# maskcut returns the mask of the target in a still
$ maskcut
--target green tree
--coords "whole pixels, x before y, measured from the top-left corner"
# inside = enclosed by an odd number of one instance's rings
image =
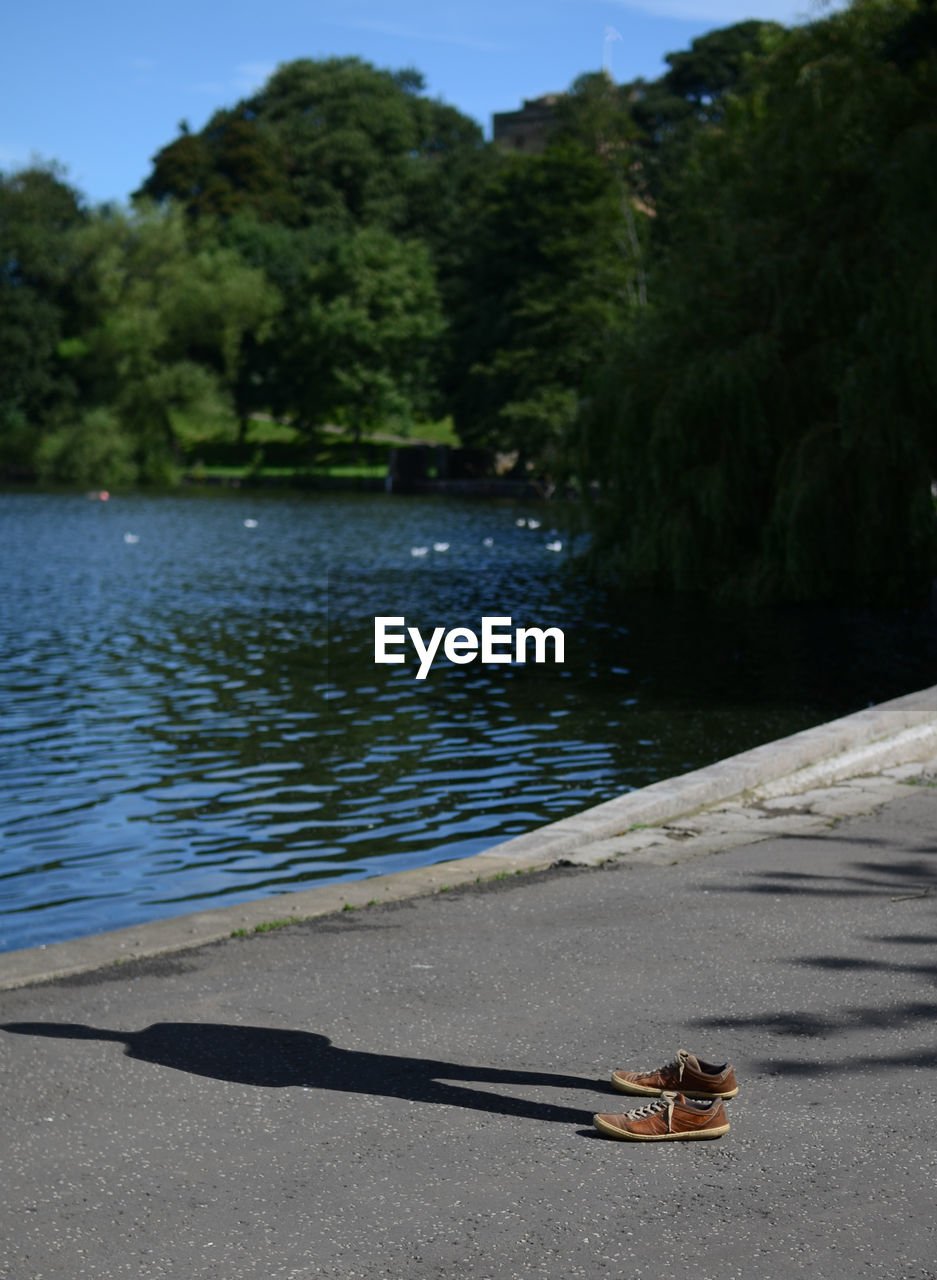
[[[179,455],[173,424],[174,410],[215,415],[236,387],[245,339],[263,340],[279,307],[279,297],[262,272],[245,264],[234,250],[220,246],[192,248],[181,211],[142,208],[131,214],[105,211],[91,221],[76,238],[76,250],[82,261],[87,325],[62,344],[89,413],[59,427],[44,443],[40,458],[43,474],[49,479],[102,483],[100,451],[94,444],[94,431],[109,439],[121,434],[129,443],[113,450],[117,479],[110,475],[109,484],[132,479],[162,483],[172,479]]]
[[[722,118],[724,103],[728,95],[744,88],[748,73],[784,34],[784,28],[778,23],[755,20],[749,20],[702,35],[693,40],[689,50],[669,53],[664,57],[669,69],[662,78],[662,88],[670,95],[686,104],[698,118],[712,122]]]
[[[458,431],[465,441],[519,451],[521,461],[536,458],[550,471],[562,470],[562,451],[587,377],[606,357],[611,334],[630,321],[631,310],[641,302],[642,242],[647,216],[632,187],[632,120],[606,76],[583,77],[574,87],[551,143],[541,155],[503,157],[483,188],[473,221],[460,292],[455,298],[447,385]]]
[[[581,418],[582,476],[600,487],[592,513],[595,560],[625,580],[674,589],[794,599],[908,600],[926,589],[937,565],[937,540],[930,486],[937,469],[937,443],[932,410],[937,388],[933,351],[937,265],[937,56],[924,41],[911,50],[906,31],[933,6],[911,0],[855,0],[851,10],[788,32],[760,64],[745,93],[725,100],[720,127],[698,130],[655,226],[648,316],[618,347]]]
[[[263,223],[243,214],[223,228],[224,240],[272,282],[283,302],[267,343],[255,349],[246,363],[238,394],[245,404],[266,409],[312,435],[323,423],[343,423],[358,432],[387,419],[396,419],[403,425],[428,409],[435,380],[434,360],[444,323],[432,255],[420,240],[404,239],[376,226],[346,232],[323,227],[295,229]]]
[[[638,187],[644,199],[656,208],[668,200],[671,180],[679,189],[685,167],[692,162],[690,150],[697,131],[719,125],[731,96],[743,93],[750,80],[758,75],[758,67],[784,35],[785,29],[777,23],[751,20],[713,31],[693,40],[689,49],[666,54],[667,72],[654,82],[639,81],[622,87],[619,93],[628,100],[631,116],[641,138]]]
[[[0,468],[18,474],[29,472],[40,429],[75,400],[76,390],[66,364],[59,356],[59,347],[77,306],[73,287],[75,263],[72,232],[83,224],[87,216],[78,193],[65,182],[60,171],[53,166],[29,168],[0,177]]]
[[[429,251],[417,241],[404,241],[379,228],[364,228],[336,239],[317,261],[313,262],[291,300],[291,310],[277,334],[277,362],[282,393],[301,426],[308,430],[329,420],[350,424],[357,437],[362,429],[393,418],[404,424],[427,407],[432,378],[431,355],[444,325]]]
[[[348,231],[352,226],[379,225],[407,235],[420,234],[437,221],[433,202],[452,185],[453,157],[481,149],[480,127],[453,108],[423,97],[423,79],[416,70],[382,71],[355,57],[320,60],[301,59],[282,64],[260,91],[231,108],[218,111],[198,135],[184,131],[154,157],[153,170],[138,194],[159,200],[178,199],[193,216],[227,217],[248,210],[258,219],[297,228],[314,224]]]

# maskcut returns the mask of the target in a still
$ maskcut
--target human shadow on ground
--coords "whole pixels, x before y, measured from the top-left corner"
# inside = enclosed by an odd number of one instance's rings
[[[300,1087],[397,1098],[538,1120],[591,1124],[593,1112],[446,1083],[452,1081],[505,1086],[540,1086],[596,1090],[602,1086],[595,1079],[543,1072],[484,1067],[434,1060],[338,1048],[325,1035],[301,1030],[195,1022],[159,1022],[137,1032],[125,1032],[68,1023],[17,1022],[0,1025],[5,1032],[74,1040],[98,1040],[124,1044],[125,1056],[216,1080],[264,1088]]]

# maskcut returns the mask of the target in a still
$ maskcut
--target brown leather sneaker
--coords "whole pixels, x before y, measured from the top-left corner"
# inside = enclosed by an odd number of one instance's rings
[[[727,1063],[717,1065],[703,1061],[681,1048],[674,1061],[654,1071],[645,1073],[617,1070],[612,1073],[611,1082],[615,1089],[625,1093],[644,1096],[659,1096],[666,1091],[680,1091],[687,1097],[701,1099],[730,1099],[738,1094],[738,1086],[733,1067]]]
[[[601,1133],[614,1138],[638,1141],[655,1141],[718,1138],[730,1129],[723,1102],[719,1099],[702,1102],[690,1102],[684,1095],[665,1091],[660,1098],[625,1114],[598,1114],[594,1116],[594,1124]]]

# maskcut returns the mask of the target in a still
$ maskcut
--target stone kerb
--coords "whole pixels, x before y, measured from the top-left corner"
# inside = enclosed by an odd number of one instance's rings
[[[689,815],[698,809],[758,791],[763,794],[774,785],[785,793],[829,785],[844,778],[930,758],[937,754],[937,685],[734,755],[707,767],[649,785],[500,844],[478,856],[491,859],[528,857],[546,861],[585,844],[623,834],[634,827],[656,825]]]
[[[45,946],[0,954],[0,990],[95,969],[127,960],[171,953],[271,925],[297,921],[378,902],[398,901],[496,875],[545,867],[560,859],[641,827],[660,826],[729,800],[798,794],[843,780],[937,757],[937,690],[934,686],[730,757],[705,768],[655,783],[505,842],[469,858],[217,908]]]

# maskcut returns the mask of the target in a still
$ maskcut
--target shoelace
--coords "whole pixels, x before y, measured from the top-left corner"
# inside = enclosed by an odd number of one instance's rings
[[[659,1069],[659,1074],[664,1075],[672,1070],[676,1070],[678,1083],[682,1082],[682,1079],[689,1055],[688,1050],[680,1049],[673,1060]]]
[[[627,1113],[628,1119],[644,1119],[668,1110],[673,1101],[673,1096],[669,1097],[665,1094],[660,1097]]]

